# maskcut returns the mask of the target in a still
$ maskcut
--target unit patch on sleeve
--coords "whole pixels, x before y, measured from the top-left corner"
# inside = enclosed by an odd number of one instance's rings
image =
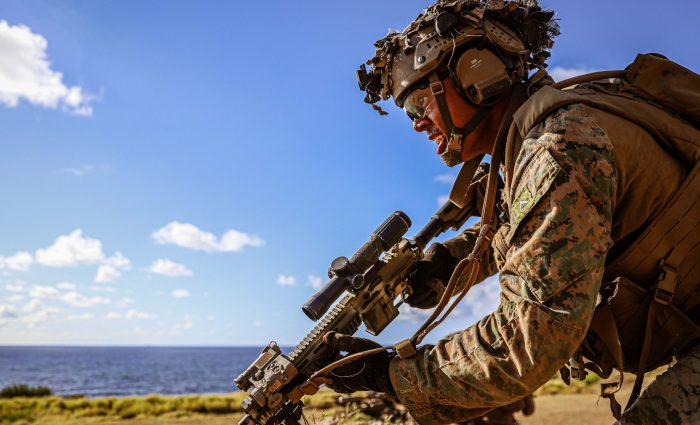
[[[510,212],[511,226],[510,233],[507,239],[509,243],[521,222],[549,189],[555,178],[562,169],[546,148],[541,148],[538,153],[534,156],[523,172],[520,183],[514,196],[511,205],[511,214]]]

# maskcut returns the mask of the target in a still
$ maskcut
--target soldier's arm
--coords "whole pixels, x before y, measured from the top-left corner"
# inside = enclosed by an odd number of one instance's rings
[[[478,223],[466,229],[456,236],[443,242],[445,246],[449,251],[452,256],[460,260],[466,257],[472,250],[479,233],[479,225]],[[480,266],[479,274],[477,278],[477,283],[482,281],[498,272],[495,259],[492,250],[487,250]],[[461,284],[454,293],[458,293],[462,288]]]
[[[610,232],[616,180],[614,171],[611,145],[605,133],[585,114],[582,106],[574,105],[555,112],[527,136],[517,162],[511,191],[508,195],[511,204],[510,231],[505,238],[508,251],[500,276],[501,301],[497,310],[468,329],[433,346],[422,347],[417,356],[408,360],[396,359],[389,366],[392,382],[399,398],[421,425],[456,422],[478,416],[494,407],[510,403],[527,395],[547,381],[570,357],[584,337],[594,310],[596,296],[602,279],[605,256],[611,244]]]

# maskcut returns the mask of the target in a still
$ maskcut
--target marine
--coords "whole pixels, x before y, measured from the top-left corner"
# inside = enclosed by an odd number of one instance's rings
[[[422,12],[404,31],[391,33],[375,43],[376,53],[357,73],[366,102],[385,115],[378,102],[391,98],[409,116],[416,131],[426,133],[447,166],[463,165],[450,198],[458,206],[473,172],[486,153],[491,155],[491,172],[484,194],[481,222],[450,240],[432,245],[408,281],[413,291],[407,302],[414,307],[445,309],[449,297],[498,272],[502,296],[497,310],[464,330],[430,345],[420,345],[425,331],[389,350],[342,367],[328,376],[328,385],[337,391],[374,390],[396,397],[419,424],[459,423],[481,416],[494,409],[525,398],[559,371],[564,379],[581,378],[590,370],[609,378],[615,369],[638,374],[630,404],[623,410],[614,397],[622,382],[622,373],[603,386],[601,395],[609,399],[618,424],[700,424],[700,173],[696,164],[700,156],[700,77],[659,55],[640,55],[627,70],[556,85],[546,72],[546,60],[559,29],[551,11],[542,10],[535,1],[497,1],[457,0],[438,2]],[[325,342],[341,352],[353,353],[379,346],[370,340],[329,333]],[[671,366],[640,395],[643,373],[664,365]],[[505,182],[499,183],[498,165]]]

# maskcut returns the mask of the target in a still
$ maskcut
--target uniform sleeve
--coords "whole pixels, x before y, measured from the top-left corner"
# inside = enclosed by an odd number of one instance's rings
[[[612,243],[610,235],[613,197],[616,182],[611,144],[607,136],[586,113],[582,104],[559,109],[528,134],[517,160],[511,192],[507,194],[510,207],[510,227],[505,237],[507,251],[504,265],[500,272],[501,302],[496,311],[460,333],[439,341],[436,346],[423,346],[412,359],[395,358],[390,365],[390,376],[398,397],[420,424],[435,424],[459,422],[476,417],[495,407],[507,404],[527,396],[544,383],[568,360],[584,338],[594,310],[596,297],[601,283],[606,254]]]

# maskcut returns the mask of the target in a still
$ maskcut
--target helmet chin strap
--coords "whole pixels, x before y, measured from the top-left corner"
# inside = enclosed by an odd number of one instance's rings
[[[438,108],[442,118],[443,122],[450,133],[446,150],[439,156],[450,168],[462,162],[462,155],[461,153],[464,139],[478,126],[489,113],[490,108],[477,107],[477,112],[462,128],[456,128],[453,122],[445,96],[444,85],[436,72],[429,75],[430,89],[437,102]]]

